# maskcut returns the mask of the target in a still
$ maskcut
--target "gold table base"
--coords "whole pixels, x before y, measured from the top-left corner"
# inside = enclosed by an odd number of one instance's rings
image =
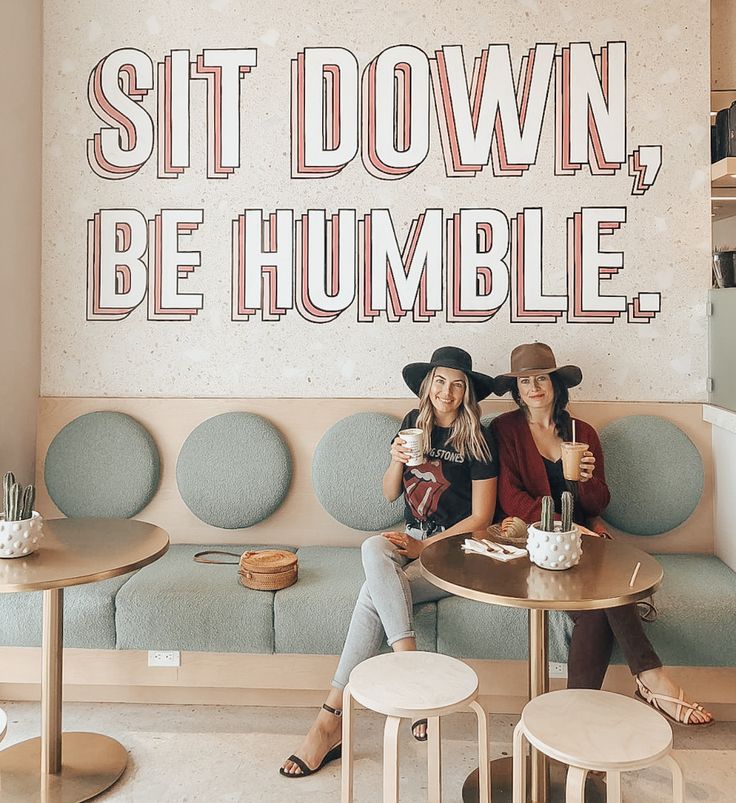
[[[62,737],[62,759],[60,773],[41,774],[41,737],[29,739],[0,751],[0,800],[4,803],[80,803],[96,796],[114,784],[125,770],[128,759],[127,751],[119,742],[103,734],[80,732],[63,732]]]
[[[491,760],[491,803],[512,803],[512,757]],[[546,800],[541,799],[532,803],[565,803],[565,787],[567,767],[555,761],[549,761],[549,782]],[[589,775],[586,781],[585,803],[606,803],[606,786],[601,778]],[[477,768],[466,778],[462,792],[463,803],[479,803],[479,774]],[[530,796],[530,762],[527,760],[527,795]]]

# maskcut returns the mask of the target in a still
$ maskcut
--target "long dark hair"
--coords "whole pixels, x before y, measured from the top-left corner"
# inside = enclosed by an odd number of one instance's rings
[[[566,409],[569,401],[569,394],[567,386],[561,380],[555,372],[549,374],[554,392],[554,399],[552,415],[552,419],[555,425],[557,435],[564,441],[571,441],[571,419],[570,415]],[[518,407],[526,413],[526,406],[521,399],[517,384],[512,384],[511,393],[514,400]]]

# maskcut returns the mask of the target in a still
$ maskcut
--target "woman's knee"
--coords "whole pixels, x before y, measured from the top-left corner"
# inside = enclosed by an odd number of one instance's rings
[[[361,556],[364,567],[369,564],[385,561],[387,559],[392,559],[397,553],[393,544],[381,535],[373,535],[364,540],[361,546]]]

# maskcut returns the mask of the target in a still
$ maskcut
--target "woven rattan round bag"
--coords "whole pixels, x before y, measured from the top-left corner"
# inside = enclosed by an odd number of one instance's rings
[[[297,556],[293,553],[282,550],[247,551],[240,557],[239,568],[240,582],[246,587],[257,590],[273,591],[285,588],[295,583],[298,576],[298,567]]]
[[[268,591],[277,591],[296,583],[298,576],[298,560],[295,554],[289,551],[268,549],[257,551],[247,551],[241,555],[237,553],[214,550],[195,553],[194,559],[196,562],[216,564],[236,562],[213,559],[208,556],[229,556],[239,558],[238,565],[238,573],[241,584],[250,589]]]

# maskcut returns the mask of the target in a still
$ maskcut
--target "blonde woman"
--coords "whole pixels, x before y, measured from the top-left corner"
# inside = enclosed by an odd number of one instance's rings
[[[416,650],[416,636],[413,625],[413,604],[439,599],[447,594],[421,577],[417,559],[426,545],[446,536],[487,528],[495,509],[498,468],[494,444],[489,433],[481,427],[478,403],[494,390],[494,378],[473,371],[471,355],[455,346],[436,349],[428,363],[411,363],[401,372],[409,388],[419,396],[419,407],[406,414],[400,429],[421,428],[423,435],[423,462],[416,466],[406,466],[411,454],[398,434],[390,446],[391,461],[383,479],[383,495],[391,502],[404,493],[406,529],[369,537],[362,543],[362,560],[366,579],[355,606],[343,651],[329,694],[299,749],[284,762],[279,773],[290,778],[306,777],[341,755],[341,705],[343,689],[354,666],[378,653],[384,637],[394,651]],[[426,740],[426,720],[413,723],[414,738]]]

